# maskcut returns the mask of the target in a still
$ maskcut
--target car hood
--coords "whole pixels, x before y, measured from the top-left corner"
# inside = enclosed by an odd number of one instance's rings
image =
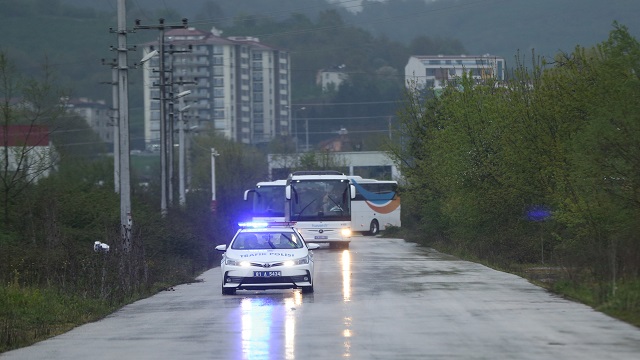
[[[309,253],[306,249],[278,249],[256,250],[233,250],[231,249],[226,252],[227,257],[239,260],[245,260],[255,262],[268,262],[292,260],[304,257]]]

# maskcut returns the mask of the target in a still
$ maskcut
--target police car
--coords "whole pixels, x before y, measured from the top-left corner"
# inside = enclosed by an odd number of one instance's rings
[[[306,243],[292,222],[279,222],[275,223],[251,223],[239,224],[240,228],[229,244],[218,245],[215,249],[224,253],[221,263],[222,285],[222,295],[233,295],[238,290],[292,289],[300,288],[304,294],[314,292],[313,281],[314,266],[312,250],[319,248],[318,244]]]

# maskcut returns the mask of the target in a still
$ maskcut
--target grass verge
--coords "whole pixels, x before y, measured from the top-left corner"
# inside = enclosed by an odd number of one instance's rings
[[[26,288],[14,285],[0,285],[0,353],[13,349],[20,348],[65,332],[81,324],[97,320],[113,312],[117,308],[100,300],[84,298],[76,295],[63,294],[53,289]]]

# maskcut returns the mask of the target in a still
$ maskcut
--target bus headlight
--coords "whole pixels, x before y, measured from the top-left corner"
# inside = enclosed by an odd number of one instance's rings
[[[341,228],[341,235],[344,237],[349,237],[353,234],[352,233],[351,229],[347,228],[343,228],[342,230]]]

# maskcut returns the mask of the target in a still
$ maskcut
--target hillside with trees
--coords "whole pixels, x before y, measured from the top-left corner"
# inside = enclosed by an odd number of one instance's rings
[[[258,36],[263,43],[288,50],[292,60],[292,97],[297,109],[305,107],[307,111],[297,114],[309,123],[310,142],[314,143],[335,136],[341,128],[346,127],[355,141],[371,149],[381,142],[375,139],[386,135],[404,88],[403,70],[410,53],[460,53],[465,51],[458,40],[445,38],[435,39],[419,35],[408,45],[381,37],[374,37],[366,31],[346,23],[338,10],[326,10],[309,17],[301,13],[286,14],[281,20],[268,15],[238,16],[221,28],[224,36]],[[108,31],[116,25],[115,13],[111,12],[79,8],[75,9],[55,1],[43,7],[40,0],[3,0],[8,6],[0,26],[9,35],[1,47],[15,60],[19,69],[28,73],[33,71],[45,57],[59,75],[60,83],[69,89],[70,96],[103,99],[111,99],[111,87],[106,84],[111,78],[111,68],[102,64],[102,59],[109,61],[117,55],[108,49],[116,44],[116,36]],[[143,149],[142,74],[132,66],[142,56],[138,50],[129,53],[130,65],[130,115],[132,126],[132,143],[134,148]],[[344,64],[351,81],[335,91],[324,94],[315,82],[318,70]],[[159,18],[165,18],[167,22],[179,23],[183,15],[174,10],[163,8],[156,12],[133,5],[127,14],[133,27],[133,19],[140,18],[146,24],[156,24]],[[141,30],[130,34],[128,41],[132,47],[156,39],[158,31]],[[193,20],[189,25],[207,30],[213,26],[211,21]]]
[[[172,9],[207,28],[211,26],[224,27],[241,17],[266,16],[281,22],[294,13],[303,14],[315,21],[318,14],[331,9],[339,12],[346,24],[363,29],[377,37],[381,36],[408,45],[416,36],[426,36],[436,39],[456,38],[473,55],[488,53],[504,57],[511,63],[518,51],[529,54],[533,48],[537,54],[552,57],[559,51],[571,52],[576,45],[591,46],[605,38],[613,21],[628,25],[630,33],[636,36],[640,35],[640,28],[634,25],[640,14],[640,3],[633,0],[547,0],[525,1],[483,0],[393,0],[384,1],[320,0],[280,0],[276,9],[271,2],[262,0],[237,0],[233,1],[193,0],[187,2],[175,0],[136,0],[130,4],[131,11],[139,7],[150,17],[157,11]],[[112,10],[116,0],[108,2],[100,0],[59,0],[65,3],[107,11]]]

